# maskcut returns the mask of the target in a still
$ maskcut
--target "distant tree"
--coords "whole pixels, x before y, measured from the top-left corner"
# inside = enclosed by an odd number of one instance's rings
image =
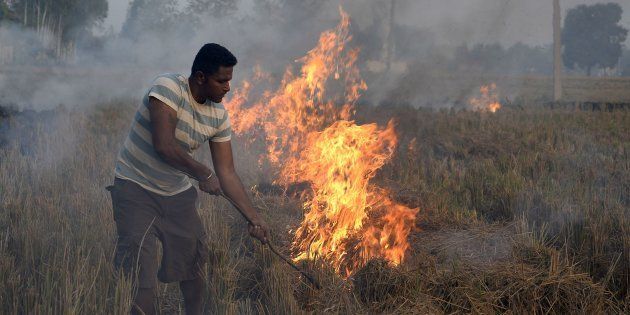
[[[433,34],[427,30],[408,25],[394,24],[392,34],[395,60],[405,60],[407,61],[425,56],[430,53],[431,49],[435,47],[435,39]],[[364,29],[357,28],[356,23],[351,23],[351,33],[353,36],[353,42],[361,48],[361,57],[370,60],[378,60],[382,58],[384,42],[386,38],[382,31],[382,25],[375,21]]]
[[[622,53],[622,56],[620,60],[619,65],[621,71],[621,75],[624,76],[630,77],[630,49],[624,49]]]
[[[321,12],[323,7],[328,4],[331,0],[254,0],[254,9],[271,20],[287,25],[301,26],[306,22],[312,21],[318,17]]]
[[[476,44],[470,48],[465,44],[460,46],[455,49],[454,58],[451,66],[453,70],[468,71],[479,71],[500,74],[530,74],[534,73],[543,74],[550,74],[549,69],[552,69],[553,61],[551,46],[537,46],[533,47],[522,43],[517,43],[506,49],[496,42],[495,44]]]
[[[64,41],[72,40],[90,31],[92,27],[103,22],[107,15],[108,9],[108,4],[107,0],[16,0],[14,4],[14,10],[22,23],[30,27],[42,27],[43,24],[59,33]]]
[[[551,74],[551,69],[553,69],[553,57],[552,46],[537,46],[533,47],[519,42],[507,49],[504,63],[501,67],[503,71],[509,74],[529,74],[533,73],[544,74]]]
[[[190,26],[209,18],[217,18],[232,15],[237,11],[238,0],[188,0],[185,5],[178,4],[178,0],[132,0],[129,7],[126,19],[123,25],[121,32],[123,36],[135,39],[142,34],[153,32],[169,32],[181,34],[191,34],[195,31]],[[188,32],[183,32],[186,27]]]
[[[177,26],[181,13],[178,9],[176,0],[132,0],[129,6],[126,18],[121,30],[121,34],[126,37],[133,39],[137,39],[141,34],[149,32],[168,32],[173,31],[173,28]]]
[[[237,11],[238,5],[238,0],[189,0],[187,8],[186,13],[193,18],[200,20],[209,17],[218,18],[233,15]]]
[[[455,63],[463,70],[485,71],[493,72],[500,68],[501,64],[503,64],[506,56],[506,51],[500,44],[496,43],[492,44],[476,44],[470,48],[465,44],[458,47],[455,52]]]
[[[5,1],[0,0],[0,23],[4,21],[17,21],[17,16],[15,13],[9,6]]]
[[[628,30],[619,25],[623,11],[620,5],[616,3],[581,5],[567,11],[562,34],[562,42],[564,47],[563,58],[565,66],[571,69],[578,67],[586,70],[589,77],[594,67],[611,68],[616,66],[622,53],[622,44],[626,39]]]

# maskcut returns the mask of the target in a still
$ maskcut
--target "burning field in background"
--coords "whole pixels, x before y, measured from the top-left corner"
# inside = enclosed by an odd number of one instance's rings
[[[481,86],[479,90],[479,95],[470,97],[468,101],[469,108],[474,111],[484,111],[494,113],[502,107],[499,101],[496,84],[492,83],[490,84]]]
[[[289,66],[280,85],[275,91],[265,91],[253,98],[249,93],[253,83],[247,80],[226,105],[232,116],[235,132],[254,136],[253,130],[262,131],[254,134],[270,149],[261,158],[269,162],[276,170],[276,182],[285,185],[304,182],[310,185],[310,193],[303,194],[305,214],[301,224],[295,233],[292,247],[297,260],[324,259],[337,271],[348,276],[371,259],[382,258],[395,265],[401,263],[409,246],[407,238],[415,223],[417,210],[392,201],[389,190],[377,186],[371,181],[381,167],[391,159],[398,142],[393,121],[381,128],[375,124],[357,125],[352,119],[355,104],[363,90],[367,89],[356,65],[358,50],[350,48],[349,16],[340,9],[341,21],[335,29],[323,32],[317,45],[298,61],[301,67],[297,74]],[[258,70],[254,78],[267,77]]]

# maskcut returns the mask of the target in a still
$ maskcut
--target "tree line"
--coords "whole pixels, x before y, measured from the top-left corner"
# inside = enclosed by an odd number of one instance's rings
[[[40,29],[46,27],[58,32],[63,41],[69,41],[91,32],[92,28],[102,23],[107,16],[108,8],[107,0],[0,0],[0,22],[9,21],[21,24],[27,27]]]
[[[615,3],[582,5],[569,9],[566,13],[562,30],[563,61],[567,70],[590,74],[596,69],[618,69],[620,74],[627,75],[630,71],[630,52],[624,46],[629,31],[619,24],[624,13],[621,6]],[[60,42],[71,43],[80,40],[87,42],[94,41],[93,29],[101,25],[107,15],[108,7],[107,0],[0,0],[0,24],[7,21],[37,30],[45,29],[57,36]],[[215,19],[234,15],[238,11],[239,0],[188,0],[184,2],[173,0],[132,0],[119,36],[136,40],[148,32],[171,32],[175,34],[185,34],[191,32],[191,27],[205,19]],[[535,73],[551,74],[553,55],[550,45],[534,47],[518,43],[506,48],[498,44],[476,44],[471,46],[464,44],[456,48],[450,66],[456,70],[468,70],[517,74]],[[277,32],[307,32],[317,24],[318,15],[330,0],[254,0],[254,10],[259,17],[267,18],[259,23],[274,23],[278,25]],[[434,39],[431,31],[393,23],[391,43],[395,46],[394,58],[411,62],[432,53]],[[383,54],[383,44],[387,40],[379,30],[383,25],[385,17],[375,16],[372,24],[363,29],[353,28],[354,40],[362,49],[361,58],[368,60],[378,59]]]
[[[624,11],[618,3],[608,3],[607,4],[579,5],[567,11],[562,30],[563,63],[568,71],[576,73],[584,73],[590,76],[594,69],[616,69],[618,74],[625,75],[630,75],[630,51],[624,45],[629,31],[619,24]],[[518,43],[506,49],[497,43],[494,44],[477,44],[471,47],[464,45],[457,48],[454,58],[455,64],[461,69],[491,72],[524,74],[531,73],[551,75],[553,67],[553,50],[551,44],[543,46],[533,47]]]

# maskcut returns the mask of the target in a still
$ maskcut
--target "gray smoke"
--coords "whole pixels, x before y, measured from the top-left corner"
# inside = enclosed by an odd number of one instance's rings
[[[287,66],[292,64],[314,46],[320,33],[335,26],[339,19],[338,8],[340,4],[351,15],[354,45],[363,49],[359,66],[370,87],[363,100],[372,103],[391,101],[428,104],[438,102],[429,94],[442,95],[443,90],[423,84],[434,80],[428,74],[436,72],[458,71],[449,67],[458,46],[477,43],[498,43],[506,47],[521,42],[531,45],[548,45],[551,40],[551,1],[474,0],[466,1],[451,0],[431,1],[396,0],[393,35],[395,62],[389,72],[382,71],[389,14],[390,0],[314,0],[300,1],[278,0],[236,0],[236,6],[225,9],[228,15],[222,17],[210,12],[201,12],[192,18],[184,0],[150,0],[154,3],[170,4],[169,10],[149,7],[134,12],[126,11],[127,25],[105,25],[99,30],[103,34],[88,42],[76,43],[76,57],[60,66],[44,62],[36,53],[19,55],[17,64],[3,65],[0,57],[0,104],[10,104],[23,108],[46,109],[62,104],[69,106],[84,106],[125,97],[140,97],[152,78],[163,72],[188,73],[195,53],[206,42],[218,42],[232,50],[239,59],[234,83],[247,76],[255,64],[261,65],[263,69],[279,77]],[[2,24],[0,28],[0,46],[20,46],[22,52],[38,52],[45,45],[34,31],[15,25]],[[467,94],[473,87],[454,85],[445,89],[456,99],[460,93]],[[594,2],[585,0],[563,0],[563,10],[578,4]],[[117,4],[110,21],[123,21],[121,5]],[[623,24],[630,25],[628,14],[624,14]],[[630,10],[630,3],[620,3],[626,10]],[[466,92],[450,92],[460,88]],[[401,100],[395,98],[409,94]]]

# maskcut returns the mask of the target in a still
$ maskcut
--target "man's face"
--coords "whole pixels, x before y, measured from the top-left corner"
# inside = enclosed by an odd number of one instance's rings
[[[232,78],[233,71],[233,67],[226,67],[220,66],[217,72],[211,75],[206,77],[206,81],[202,85],[202,90],[204,95],[214,103],[220,103],[225,95],[226,93],[230,91],[230,82]]]

